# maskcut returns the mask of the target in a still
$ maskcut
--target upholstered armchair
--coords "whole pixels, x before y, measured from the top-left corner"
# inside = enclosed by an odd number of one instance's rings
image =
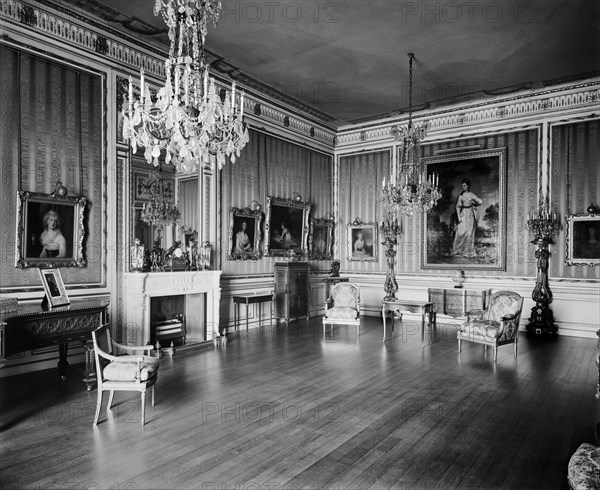
[[[94,421],[94,425],[97,424],[102,403],[104,390],[110,392],[107,408],[107,412],[112,406],[115,391],[139,391],[141,395],[141,424],[145,425],[145,396],[147,388],[152,388],[152,406],[154,406],[154,386],[157,380],[159,365],[159,358],[146,355],[117,355],[116,348],[128,352],[151,351],[154,347],[150,345],[144,346],[128,346],[117,343],[111,339],[110,325],[104,325],[92,332],[96,365],[98,397]]]
[[[330,290],[330,295],[325,304],[325,315],[323,319],[323,336],[325,337],[327,325],[356,325],[357,339],[360,334],[360,290],[359,286],[353,283],[345,282],[340,282],[332,286]]]
[[[472,310],[467,313],[467,320],[459,328],[457,333],[459,354],[461,350],[461,340],[483,344],[485,349],[491,345],[494,350],[494,364],[497,360],[497,350],[499,346],[512,343],[514,347],[514,356],[517,358],[518,331],[523,302],[523,298],[517,293],[509,291],[498,291],[491,295],[487,309],[483,310]]]

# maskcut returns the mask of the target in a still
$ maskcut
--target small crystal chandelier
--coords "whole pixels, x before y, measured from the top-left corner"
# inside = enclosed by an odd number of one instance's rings
[[[215,87],[214,79],[209,76],[204,50],[209,18],[216,27],[222,3],[217,0],[155,0],[154,14],[162,16],[169,29],[170,48],[168,57],[165,61],[166,77],[165,83],[154,99],[144,78],[144,70],[140,71],[140,96],[134,99],[132,78],[129,78],[128,103],[123,111],[124,118],[123,137],[129,140],[134,153],[140,146],[145,148],[144,156],[148,162],[158,166],[159,157],[164,150],[166,163],[173,163],[179,172],[189,172],[210,161],[209,155],[215,155],[219,170],[223,167],[228,156],[233,164],[250,138],[243,122],[244,93],[239,94],[239,103],[234,81],[229,93],[222,100]]]
[[[146,223],[160,226],[164,226],[177,223],[180,218],[180,212],[173,200],[173,196],[172,183],[164,179],[161,173],[162,169],[157,172],[153,172],[152,179],[146,187],[150,195],[150,202],[144,204],[141,215],[141,219]]]
[[[407,127],[397,126],[396,140],[400,142],[398,146],[399,150],[398,159],[392,163],[390,182],[386,183],[384,178],[382,185],[381,199],[385,204],[388,221],[402,213],[411,215],[415,212],[426,212],[436,205],[441,196],[441,192],[438,186],[439,175],[435,174],[427,176],[426,170],[421,168],[420,155],[420,143],[426,134],[426,128],[412,123],[412,68],[414,53],[409,53],[409,121]]]

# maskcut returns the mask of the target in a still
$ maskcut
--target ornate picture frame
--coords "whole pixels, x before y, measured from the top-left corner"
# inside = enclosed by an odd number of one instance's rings
[[[302,201],[301,198],[291,199],[284,199],[271,196],[267,196],[267,203],[265,233],[265,255],[272,256],[284,256],[292,252],[303,255],[307,254],[307,245],[309,218],[311,203]]]
[[[22,191],[18,191],[17,195],[16,218],[17,227],[16,234],[16,243],[15,266],[20,268],[37,267],[84,267],[88,264],[83,254],[85,233],[84,220],[85,207],[87,202],[85,197],[72,197]]]
[[[46,296],[43,303],[50,309],[62,306],[68,306],[70,303],[59,269],[55,268],[38,268],[41,280]]]
[[[331,260],[333,256],[332,252],[333,246],[333,237],[334,219],[319,218],[317,219],[310,219],[309,240],[309,258],[313,260]]]
[[[506,239],[505,226],[505,188],[506,148],[495,148],[493,149],[447,153],[422,159],[423,164],[427,166],[427,174],[438,173],[442,197],[434,208],[423,216],[421,259],[421,266],[425,269],[456,269],[505,270],[505,243]]]
[[[600,265],[600,214],[570,214],[566,216],[565,239],[565,263],[568,265],[585,266],[593,266]]]
[[[261,246],[262,234],[261,230],[263,214],[262,211],[253,211],[248,208],[241,208],[233,207],[230,209],[229,246],[228,260],[258,260],[261,256]]]
[[[359,262],[371,261],[376,262],[378,259],[378,250],[379,246],[378,237],[378,228],[375,222],[362,223],[358,218],[351,223],[347,225],[347,257],[349,261],[361,261]]]

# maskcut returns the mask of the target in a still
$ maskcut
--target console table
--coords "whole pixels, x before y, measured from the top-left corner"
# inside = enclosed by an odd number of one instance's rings
[[[465,317],[468,311],[478,309],[485,309],[491,294],[491,289],[483,290],[456,288],[441,289],[429,288],[428,293],[429,302],[433,303],[433,321],[436,322],[436,316],[438,312],[453,317]]]
[[[68,348],[68,343],[72,341],[81,341],[85,351],[85,360],[84,381],[88,390],[93,389],[96,383],[93,356],[93,349],[88,346],[88,342],[91,338],[91,332],[107,322],[108,300],[102,299],[73,300],[69,306],[43,311],[38,304],[19,305],[17,311],[0,314],[0,367],[4,366],[7,357],[22,352],[52,345],[58,345],[59,353],[59,372],[64,381],[69,364],[67,360]]]
[[[261,320],[262,314],[261,305],[265,302],[270,302],[271,307],[270,320],[270,327],[272,327],[273,311],[273,293],[268,294],[250,295],[237,295],[233,296],[234,308],[234,323],[235,331],[237,331],[239,319],[240,319],[239,308],[241,304],[245,304],[246,322],[246,330],[248,330],[248,312],[250,304],[258,304],[259,311],[258,315],[259,327],[261,326]]]
[[[386,342],[386,318],[390,312],[391,313],[392,319],[392,337],[393,339],[395,314],[400,312],[400,319],[402,316],[401,312],[404,311],[421,314],[421,336],[422,346],[425,342],[425,315],[428,314],[428,324],[430,331],[434,323],[433,303],[429,302],[424,302],[409,300],[383,300],[382,305],[383,327],[384,327],[383,336],[383,342]]]

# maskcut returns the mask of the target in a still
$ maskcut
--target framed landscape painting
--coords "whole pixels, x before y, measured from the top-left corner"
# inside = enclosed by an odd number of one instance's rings
[[[267,196],[267,204],[265,234],[265,255],[276,256],[284,256],[293,251],[296,253],[307,254],[307,242],[310,207],[310,203],[295,199],[284,199],[271,196]]]
[[[505,148],[492,149],[445,154],[422,159],[429,175],[436,172],[439,176],[439,185],[442,195],[436,206],[424,215],[422,246],[422,267],[438,269],[468,269],[505,270]]]
[[[565,236],[566,242],[566,250],[565,261],[567,265],[582,265],[593,266],[600,265],[600,214],[576,214],[566,216],[566,232]]]
[[[15,265],[22,268],[33,267],[86,267],[86,261],[83,255],[83,245],[85,232],[84,223],[85,197],[71,197],[22,191],[18,191],[17,202],[17,213],[16,254]]]

